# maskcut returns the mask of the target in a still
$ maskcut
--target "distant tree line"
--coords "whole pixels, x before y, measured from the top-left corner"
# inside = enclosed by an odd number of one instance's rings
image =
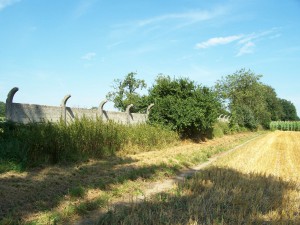
[[[275,90],[271,86],[264,84],[260,81],[261,75],[257,75],[250,70],[242,69],[217,81],[215,86],[215,90],[218,94],[220,100],[223,104],[223,109],[225,108],[232,114],[232,123],[237,123],[238,125],[246,127],[250,129],[255,129],[260,125],[265,128],[269,128],[270,122],[273,121],[295,121],[299,120],[295,107],[292,102],[278,98]]]
[[[113,91],[107,94],[107,98],[114,102],[114,106],[121,111],[125,111],[127,105],[134,104],[133,112],[145,112],[148,105],[154,102],[155,106],[152,108],[149,119],[151,123],[161,124],[179,132],[184,137],[193,137],[198,135],[205,134],[212,129],[217,119],[220,114],[231,116],[230,127],[240,127],[255,130],[261,126],[268,129],[271,121],[295,121],[299,120],[294,104],[287,100],[278,98],[276,92],[272,87],[261,82],[260,79],[263,75],[257,75],[250,70],[241,69],[230,75],[223,77],[211,88],[197,84],[193,81],[187,78],[172,78],[169,76],[161,74],[157,77],[154,84],[148,89],[148,93],[141,95],[138,91],[146,88],[147,86],[144,80],[136,78],[137,73],[130,73],[122,80],[119,79],[114,81]]]
[[[275,90],[270,86],[265,84],[260,81],[262,75],[258,75],[250,70],[241,69],[232,74],[226,76],[217,81],[213,87],[202,86],[187,78],[171,78],[170,76],[159,74],[156,79],[154,84],[149,88],[147,94],[139,94],[140,90],[147,88],[146,81],[136,78],[136,73],[128,73],[123,80],[119,79],[114,81],[113,91],[107,94],[107,98],[114,102],[114,106],[123,112],[130,103],[134,105],[132,112],[145,112],[147,108],[151,103],[155,104],[151,111],[149,119],[152,124],[160,124],[178,132],[184,137],[191,137],[205,134],[211,130],[217,119],[220,114],[231,116],[230,127],[239,127],[254,130],[261,126],[268,129],[271,121],[300,121],[296,109],[293,103],[285,99],[278,98]],[[0,101],[0,117],[5,117],[5,103]]]

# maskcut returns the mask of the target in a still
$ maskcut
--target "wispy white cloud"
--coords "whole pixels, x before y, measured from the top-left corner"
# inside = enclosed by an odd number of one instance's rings
[[[244,38],[239,41],[239,44],[244,44],[253,40],[257,40],[261,39],[265,37],[274,37],[274,35],[280,35],[279,30],[279,28],[274,28],[260,32],[254,32],[250,34],[245,35]]]
[[[282,34],[278,33],[274,35],[269,37],[271,39],[273,39],[281,37],[281,35]]]
[[[76,7],[73,13],[76,19],[77,18],[78,18],[84,15],[93,5],[96,1],[97,0],[81,0]]]
[[[254,50],[255,44],[252,42],[250,41],[246,43],[239,49],[239,51],[236,56],[241,56],[246,54],[250,54],[254,52]]]
[[[22,1],[20,0],[0,0],[0,11],[9,6],[16,3]]]
[[[125,41],[118,41],[113,43],[112,43],[106,46],[109,50],[110,49],[114,47],[118,46],[124,42]]]
[[[272,39],[277,38],[281,36],[281,35],[279,32],[279,28],[275,28],[277,27],[260,32],[254,32],[250,34],[244,35],[244,37],[240,40],[238,41],[238,45],[241,46],[239,49],[238,53],[235,55],[238,57],[246,54],[250,54],[254,53],[254,51],[256,44],[253,42],[257,42],[260,40],[267,39],[265,38]]]
[[[134,39],[139,38],[142,42],[150,38],[152,42],[156,40],[161,40],[170,33],[184,29],[200,23],[210,21],[228,14],[229,10],[226,6],[221,6],[219,7],[215,7],[208,10],[202,10],[198,9],[192,10],[188,10],[170,13],[159,14],[141,19],[126,21],[122,23],[112,25],[109,35],[111,40],[117,44],[121,42],[123,43],[130,42]]]
[[[196,10],[183,12],[173,13],[169,13],[156,16],[144,19],[132,21],[127,23],[119,24],[114,25],[114,32],[129,33],[140,31],[140,29],[144,29],[143,31],[149,32],[154,30],[155,32],[159,29],[170,30],[175,29],[179,29],[196,23],[213,19],[219,17],[228,13],[228,9],[224,7],[216,7],[210,10]]]
[[[237,40],[241,39],[244,36],[242,35],[232,35],[234,36],[221,37],[217,37],[211,38],[206,41],[196,44],[196,48],[200,49],[203,48],[208,48],[213,46],[220,45],[228,44]]]
[[[87,53],[81,57],[81,59],[89,61],[93,59],[96,55],[96,53],[94,52],[89,52]]]
[[[188,21],[192,23],[203,21],[215,18],[216,17],[225,14],[226,11],[225,8],[219,7],[210,11],[206,10],[189,11],[189,12],[180,13],[166,14],[150,18],[143,20],[137,21],[137,25],[140,26],[145,26],[164,22],[168,21],[179,20]]]
[[[202,42],[196,44],[196,48],[199,49],[203,49],[219,45],[224,45],[232,43],[235,43],[238,47],[238,51],[236,55],[238,57],[247,54],[253,54],[256,46],[255,42],[266,39],[272,39],[280,37],[281,35],[279,32],[279,28],[273,28],[271,29],[260,32],[255,32],[248,34],[242,34],[229,36],[221,37],[214,37]]]

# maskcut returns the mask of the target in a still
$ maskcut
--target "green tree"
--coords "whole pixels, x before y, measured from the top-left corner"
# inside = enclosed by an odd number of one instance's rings
[[[135,107],[131,110],[134,112],[138,112],[144,110],[147,106],[147,101],[145,100],[146,96],[142,96],[136,92],[138,91],[136,90],[146,88],[146,84],[144,80],[138,79],[136,77],[136,73],[130,72],[132,73],[127,74],[124,80],[118,79],[114,80],[114,82],[113,87],[114,91],[108,93],[106,97],[109,100],[114,102],[114,106],[118,109],[122,111],[125,111],[126,107],[131,104],[135,105],[133,106]]]
[[[231,114],[230,125],[231,127],[235,127],[237,125],[241,127],[245,127],[250,129],[253,130],[257,128],[258,124],[258,123],[254,115],[252,110],[246,105],[237,105],[239,106],[234,106],[234,109],[231,110]]]
[[[270,86],[266,85],[262,85],[263,92],[262,92],[266,102],[268,112],[270,112],[272,121],[276,121],[280,120],[283,114],[283,108],[279,98],[278,98],[276,93],[274,89]]]
[[[227,103],[229,109],[234,116],[233,120],[241,126],[244,126],[250,129],[255,129],[260,124],[264,126],[264,127],[268,127],[271,120],[271,114],[268,110],[268,104],[267,106],[265,95],[262,93],[266,92],[267,88],[259,81],[262,75],[257,75],[250,70],[241,69],[233,74],[227,76],[216,82],[215,89],[217,92],[220,99],[222,100],[223,104]]]
[[[5,117],[5,103],[0,101],[0,117]]]
[[[283,109],[283,113],[281,119],[283,121],[298,121],[299,119],[296,109],[293,103],[289,101],[284,99],[280,99],[280,103],[281,103]]]
[[[155,106],[151,111],[150,116],[150,121],[154,123],[158,123],[169,127],[173,130],[178,131],[182,137],[198,138],[211,129],[218,116],[218,112],[220,109],[220,104],[217,100],[217,97],[211,89],[198,85],[186,78],[172,79],[169,76],[159,75],[156,80],[155,84],[149,89],[149,101],[154,102]]]

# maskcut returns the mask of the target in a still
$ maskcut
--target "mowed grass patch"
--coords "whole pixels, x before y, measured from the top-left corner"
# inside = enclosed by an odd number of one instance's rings
[[[169,192],[160,193],[141,203],[134,203],[128,206],[122,206],[116,207],[107,213],[99,220],[98,224],[300,224],[300,189],[299,185],[300,177],[299,157],[300,137],[298,132],[274,132],[263,136],[222,158],[206,169],[202,170]]]

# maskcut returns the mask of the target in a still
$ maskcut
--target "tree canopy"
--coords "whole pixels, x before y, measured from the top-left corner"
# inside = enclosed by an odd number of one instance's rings
[[[0,101],[0,117],[5,117],[5,103]]]
[[[134,112],[138,112],[146,108],[145,101],[142,100],[146,97],[139,94],[138,94],[137,90],[146,88],[147,86],[144,80],[138,79],[136,77],[136,73],[131,72],[125,76],[124,80],[119,79],[115,79],[114,82],[113,87],[114,91],[108,93],[106,97],[108,98],[106,99],[113,101],[116,108],[122,111],[125,111],[127,106],[131,104],[135,105],[134,106],[132,110]]]
[[[296,121],[300,120],[297,114],[296,109],[293,103],[287,100],[283,99],[279,99],[280,102],[282,106],[283,110],[281,120],[284,121]]]
[[[250,129],[256,129],[258,125],[262,125],[263,127],[268,128],[271,121],[280,120],[287,120],[287,118],[294,120],[297,118],[296,110],[292,103],[285,100],[283,101],[277,97],[275,90],[270,86],[264,84],[260,81],[261,75],[257,75],[250,70],[240,69],[233,74],[221,78],[223,79],[217,81],[215,87],[221,102],[223,102],[223,107],[228,109],[233,114],[232,122],[237,123],[238,125],[246,127]]]
[[[124,112],[129,103],[134,105],[133,112],[144,112],[149,104],[154,103],[155,105],[151,111],[149,119],[151,123],[156,123],[161,124],[179,132],[184,137],[192,137],[201,134],[207,133],[213,126],[220,114],[224,114],[231,115],[231,126],[245,127],[252,130],[256,130],[260,124],[265,128],[269,128],[270,122],[281,120],[299,120],[295,106],[289,101],[278,98],[275,90],[270,86],[265,84],[260,81],[262,75],[258,75],[250,70],[241,69],[232,74],[226,76],[217,81],[213,89],[199,85],[187,78],[172,78],[168,76],[160,74],[156,79],[154,84],[148,89],[148,94],[142,95],[137,92],[147,87],[144,80],[136,79],[136,73],[128,73],[123,80],[118,79],[114,81],[113,91],[108,93],[107,98],[113,101],[116,107]]]
[[[173,130],[178,131],[182,136],[191,137],[206,133],[210,129],[211,129],[218,116],[218,113],[220,109],[220,105],[214,92],[209,88],[198,85],[193,81],[186,78],[171,79],[169,76],[159,75],[156,80],[155,84],[149,89],[149,102],[154,102],[155,106],[152,110],[150,116],[150,121],[152,122],[161,124],[169,127]]]

